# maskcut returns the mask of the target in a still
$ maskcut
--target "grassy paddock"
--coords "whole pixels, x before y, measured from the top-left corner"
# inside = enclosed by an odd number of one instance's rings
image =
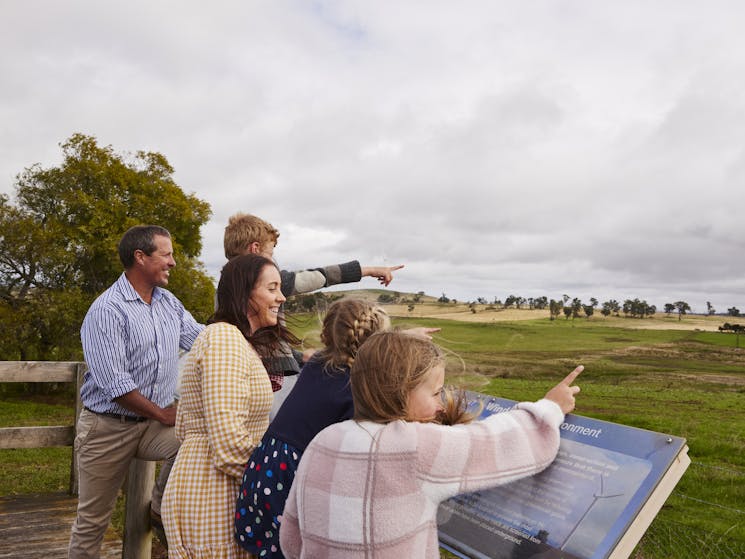
[[[533,400],[542,397],[549,388],[577,365],[582,363],[586,369],[579,380],[582,387],[576,412],[582,415],[687,438],[692,464],[661,512],[660,520],[722,534],[745,542],[745,515],[730,510],[742,511],[745,496],[745,349],[735,348],[735,335],[699,330],[640,329],[635,320],[632,328],[622,328],[624,321],[548,320],[484,323],[408,317],[394,319],[394,325],[402,327],[425,326],[442,328],[433,338],[448,352],[448,382],[470,389],[515,400]],[[317,326],[309,321],[303,333],[309,346],[317,342]]]
[[[555,383],[579,363],[587,368],[579,380],[583,390],[578,399],[577,414],[686,437],[693,462],[649,532],[660,533],[675,525],[677,533],[690,527],[692,533],[717,532],[745,543],[745,515],[732,511],[745,510],[745,349],[735,348],[735,335],[699,330],[640,329],[637,321],[569,320],[550,321],[546,319],[482,323],[406,316],[394,320],[395,326],[429,326],[442,328],[434,340],[448,351],[448,381],[473,390],[516,400],[538,399]],[[70,449],[42,449],[38,450],[0,451],[0,494],[60,491],[68,486]],[[0,394],[0,425],[71,424],[74,414],[70,394],[34,396],[30,402],[12,390]],[[299,315],[292,325],[307,347],[318,347],[319,321],[316,315]],[[671,554],[644,549],[643,557],[667,557]],[[696,545],[701,539],[677,541],[688,547]],[[627,321],[633,328],[623,327]]]

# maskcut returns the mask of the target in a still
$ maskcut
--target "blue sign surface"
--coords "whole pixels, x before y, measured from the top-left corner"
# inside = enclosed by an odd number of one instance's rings
[[[558,456],[551,466],[538,475],[491,489],[457,496],[443,503],[438,512],[439,538],[443,546],[460,557],[484,559],[602,559],[608,557],[685,444],[685,439],[664,434],[569,414],[560,428],[561,442]],[[479,419],[511,409],[517,402],[470,392],[471,406],[484,405]]]

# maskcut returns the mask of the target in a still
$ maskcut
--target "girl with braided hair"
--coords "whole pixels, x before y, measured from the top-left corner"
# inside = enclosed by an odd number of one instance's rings
[[[379,306],[360,299],[343,299],[331,305],[323,321],[321,339],[324,347],[303,366],[297,382],[269,426],[261,442],[256,448],[247,463],[236,505],[235,524],[235,538],[240,546],[262,559],[284,558],[279,547],[279,528],[286,500],[302,454],[314,436],[329,425],[352,418],[354,410],[349,379],[350,370],[359,348],[372,334],[390,328],[390,321],[386,312]],[[416,328],[406,332],[424,337],[440,329],[432,328]]]

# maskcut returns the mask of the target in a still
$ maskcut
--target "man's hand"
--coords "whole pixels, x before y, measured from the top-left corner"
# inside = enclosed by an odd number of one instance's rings
[[[163,424],[169,426],[174,426],[176,418],[177,410],[177,406],[170,406],[165,408],[161,408],[161,418],[157,420]]]
[[[119,405],[131,411],[133,414],[155,420],[167,426],[174,426],[176,417],[176,406],[172,405],[162,408],[157,405],[148,399],[138,390],[134,390],[130,392],[114,399]]]

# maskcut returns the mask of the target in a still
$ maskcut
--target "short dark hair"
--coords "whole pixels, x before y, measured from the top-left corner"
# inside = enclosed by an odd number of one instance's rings
[[[151,255],[156,248],[154,241],[154,236],[161,236],[170,238],[170,234],[168,230],[160,226],[154,225],[138,225],[131,228],[125,232],[120,241],[118,247],[118,251],[120,260],[125,269],[131,268],[134,263],[134,254],[136,250],[140,250],[147,255]]]

